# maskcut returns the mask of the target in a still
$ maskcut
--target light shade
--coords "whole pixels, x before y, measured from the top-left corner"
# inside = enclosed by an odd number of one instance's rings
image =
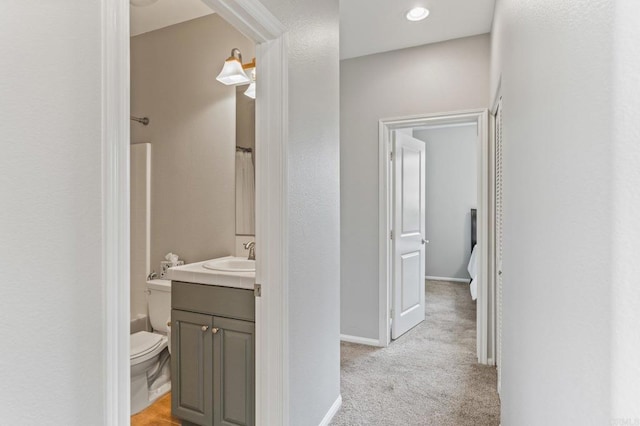
[[[226,85],[236,85],[245,84],[251,81],[246,74],[243,69],[242,64],[238,59],[233,56],[225,61],[224,65],[222,70],[216,79],[222,83]]]
[[[415,7],[407,12],[406,15],[406,19],[410,21],[419,21],[424,19],[428,17],[430,13],[428,9],[421,7]]]
[[[254,80],[243,94],[253,99],[255,99],[256,95],[256,83]]]

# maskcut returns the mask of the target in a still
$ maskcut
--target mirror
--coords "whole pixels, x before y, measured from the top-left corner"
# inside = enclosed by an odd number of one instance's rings
[[[255,235],[255,158],[254,154],[255,146],[255,100],[244,95],[248,85],[236,86],[236,150],[235,163],[236,175],[235,179],[236,193],[236,235]]]

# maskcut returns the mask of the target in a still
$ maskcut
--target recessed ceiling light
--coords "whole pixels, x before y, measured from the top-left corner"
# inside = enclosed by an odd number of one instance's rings
[[[429,10],[425,8],[421,7],[415,7],[407,12],[406,15],[406,19],[410,21],[420,21],[428,17],[429,15]]]

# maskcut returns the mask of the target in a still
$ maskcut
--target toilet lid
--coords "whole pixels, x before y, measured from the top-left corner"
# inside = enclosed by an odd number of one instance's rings
[[[162,340],[163,336],[161,335],[144,331],[141,331],[130,335],[130,355],[131,359],[139,357],[151,352],[157,348],[162,344]]]

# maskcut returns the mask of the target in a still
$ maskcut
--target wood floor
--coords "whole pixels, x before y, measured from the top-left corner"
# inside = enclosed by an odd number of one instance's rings
[[[160,426],[181,425],[180,420],[171,416],[171,393],[169,392],[143,411],[131,417],[131,426]]]

